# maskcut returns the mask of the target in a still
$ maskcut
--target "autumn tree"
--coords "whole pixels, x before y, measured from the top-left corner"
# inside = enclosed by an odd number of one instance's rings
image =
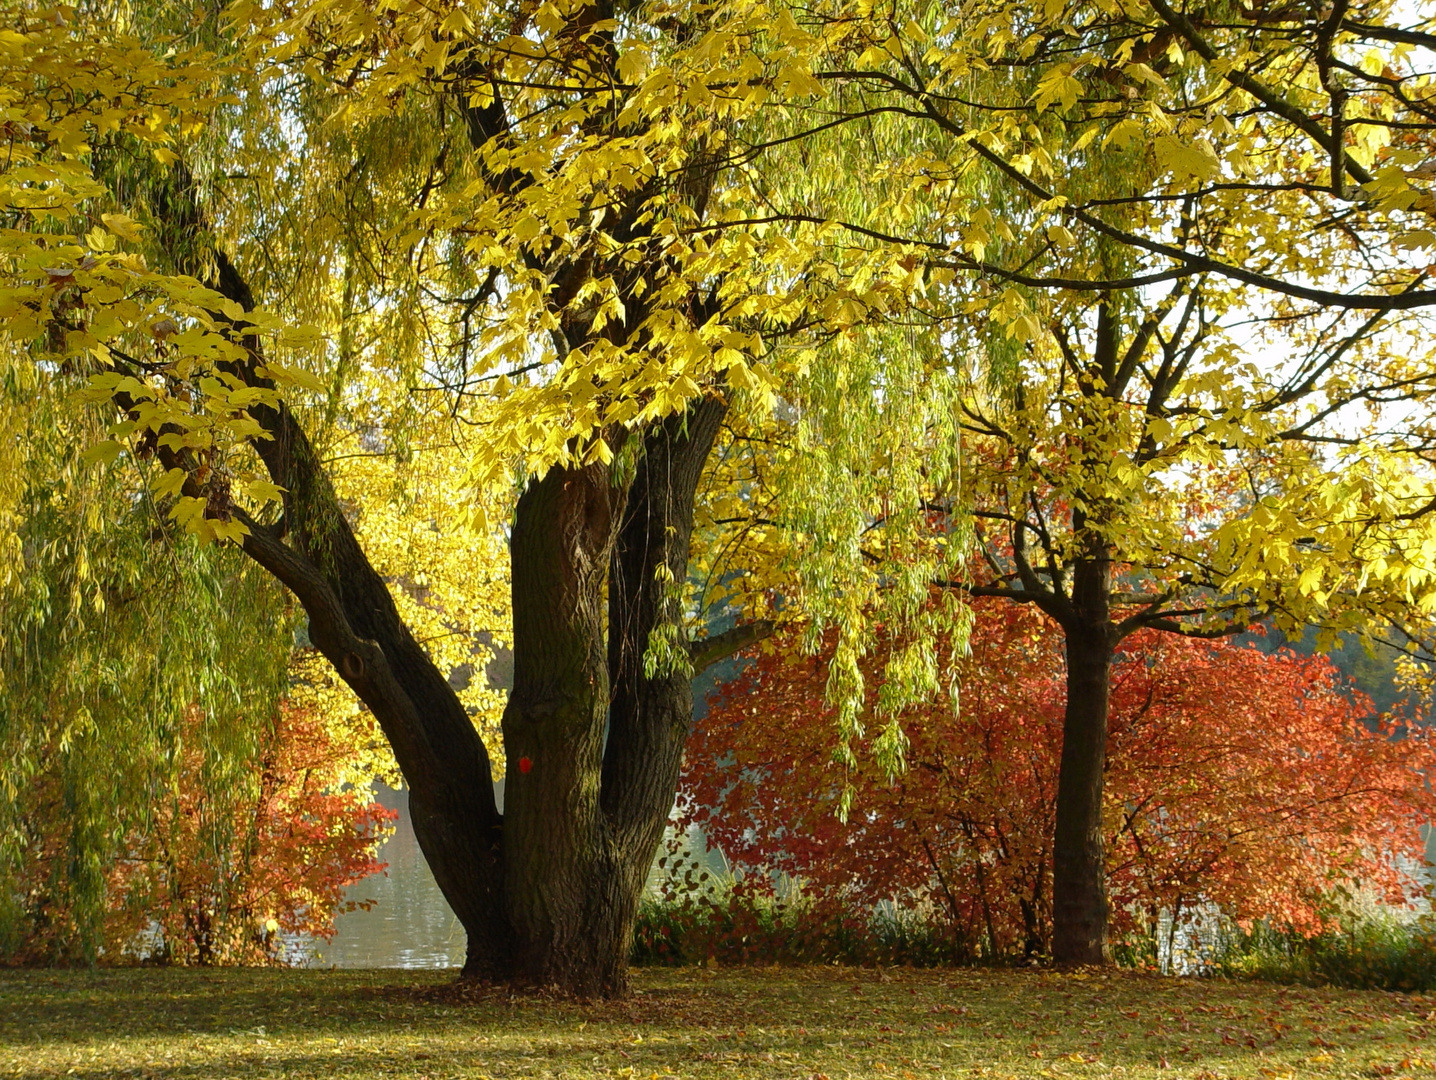
[[[615,80],[645,70],[651,49],[638,36],[618,41],[611,9],[577,4],[515,15],[492,11],[476,26],[463,12],[401,20],[400,34],[429,35],[442,55],[419,64],[443,113],[442,154],[463,154],[463,168],[446,167],[443,198],[411,215],[419,230],[454,232],[471,258],[445,285],[468,290],[467,310],[489,324],[471,342],[486,370],[456,375],[459,394],[488,379],[501,396],[481,421],[502,434],[476,448],[475,474],[520,453],[531,473],[517,501],[510,538],[514,661],[502,732],[507,766],[503,817],[494,804],[486,749],[402,621],[369,615],[384,589],[333,513],[285,521],[308,569],[250,533],[250,552],[305,599],[313,639],[383,722],[411,790],[417,832],[438,880],[469,933],[468,972],[597,994],[622,991],[637,900],[671,803],[681,745],[692,708],[686,635],[678,604],[687,564],[694,492],[734,387],[756,383],[743,357],[750,335],[728,323],[747,291],[731,289],[711,251],[695,251],[674,224],[703,217],[714,195],[713,155],[724,106],[679,132],[671,117],[673,102],[656,82],[614,92]],[[368,49],[353,49],[338,13],[315,7],[272,30],[297,49],[285,62],[316,76],[339,45],[342,70],[322,73],[329,87],[362,73],[361,103],[388,99],[387,71],[368,72]],[[309,450],[267,463],[291,504],[330,501]],[[387,656],[413,655],[391,674]]]
[[[165,516],[166,502],[132,461],[97,470],[83,449],[104,434],[97,417],[69,416],[44,399],[36,406],[14,381],[6,387],[19,456],[11,460],[21,559],[0,588],[0,617],[7,631],[0,647],[0,778],[0,953],[6,961],[75,963],[156,954],[171,962],[227,963],[276,960],[289,934],[327,935],[345,904],[344,887],[376,869],[373,853],[387,816],[369,795],[374,778],[402,783],[380,731],[313,648],[292,649],[296,613],[271,578],[232,548],[198,546]],[[336,489],[382,572],[396,583],[396,601],[439,663],[486,665],[507,638],[507,576],[498,536],[471,537],[462,545],[430,523],[473,502],[455,483],[464,465],[451,446],[428,444],[412,452],[402,472],[350,430],[330,443]],[[503,698],[479,677],[455,689],[478,730],[497,731]],[[382,394],[369,393],[365,404],[382,407]]]
[[[146,960],[197,965],[292,962],[304,947],[301,938],[329,938],[335,931],[335,916],[365,903],[346,898],[346,888],[385,868],[374,856],[394,814],[372,800],[367,781],[355,772],[350,748],[334,740],[322,716],[283,704],[273,716],[248,723],[257,730],[252,755],[237,761],[206,760],[214,753],[203,731],[207,718],[197,709],[188,710],[174,737],[177,754],[167,770],[133,758],[125,762],[138,775],[147,763],[153,771],[135,803],[103,807],[109,825],[108,848],[84,850],[103,884],[98,908],[66,867],[76,852],[78,818],[73,803],[73,750],[48,747],[54,766],[35,775],[15,807],[25,848],[6,877],[10,904],[5,927],[5,960],[24,963]],[[218,768],[230,773],[223,785],[215,781]]]
[[[1092,963],[1105,955],[1099,814],[1106,681],[1111,645],[1141,624],[1201,634],[1226,633],[1271,611],[1347,625],[1398,618],[1429,582],[1418,518],[1427,510],[1427,371],[1419,328],[1398,345],[1380,335],[1392,311],[1421,319],[1433,296],[1423,285],[1430,195],[1416,163],[1431,134],[1425,75],[1408,51],[1425,33],[1388,4],[1338,8],[1321,20],[1293,11],[1246,13],[1232,23],[1200,9],[1097,3],[1021,9],[995,3],[948,12],[926,4],[806,10],[805,27],[841,22],[849,32],[812,64],[826,94],[809,115],[815,125],[861,118],[873,140],[864,175],[881,177],[882,197],[857,200],[825,170],[772,177],[765,222],[823,221],[846,236],[855,267],[897,251],[922,282],[913,325],[928,330],[920,351],[963,353],[980,433],[1010,447],[1000,468],[1044,476],[996,497],[983,478],[960,492],[932,477],[927,491],[946,524],[933,541],[965,539],[958,504],[974,498],[988,560],[975,585],[1045,608],[1069,629],[1072,721],[1057,824],[1057,958]],[[1220,504],[1241,515],[1279,490],[1301,491],[1290,521],[1308,541],[1296,562],[1237,527],[1219,527]],[[1169,510],[1187,516],[1193,537],[1222,535],[1231,545],[1214,564],[1200,551],[1126,549],[1123,529]],[[1369,471],[1357,516],[1363,544],[1315,537],[1322,501],[1346,499],[1342,470],[1353,461]],[[1305,560],[1325,553],[1345,558],[1368,614],[1327,612],[1331,595]],[[882,540],[884,513],[868,511],[864,540],[851,545],[848,563],[893,564],[885,579],[912,602],[911,581]],[[845,731],[863,698],[854,660],[862,650],[839,652],[830,689]],[[931,688],[932,652],[917,633],[909,678],[878,710]],[[1125,480],[1102,490],[1132,460],[1148,478],[1142,499]],[[1173,606],[1112,610],[1112,596],[1144,604],[1170,590]],[[1239,567],[1270,566],[1286,563],[1249,592]],[[914,348],[874,333],[866,345],[888,357]],[[1308,484],[1325,467],[1342,494]],[[978,437],[967,444],[982,466],[994,462]],[[1181,429],[1211,419],[1213,439]],[[834,379],[841,379],[847,358],[832,358]],[[1292,572],[1283,597],[1271,582]],[[1113,585],[1118,564],[1131,578]],[[1358,417],[1369,406],[1387,419]]]
[[[1126,325],[1118,291],[1247,266],[1252,245],[1228,196],[1186,235],[1209,245],[1197,261],[1129,241],[1178,229],[1193,177],[1211,169],[1190,128],[1224,76],[1216,67],[1169,79],[1136,54],[1153,32],[1124,8],[951,11],[931,3],[886,16],[865,5],[808,10],[756,3],[619,5],[576,2],[380,11],[348,1],[276,7],[240,2],[218,23],[163,7],[123,20],[104,10],[17,10],[1,42],[7,99],[4,232],[6,363],[38,394],[80,393],[115,421],[95,450],[100,465],[144,463],[172,521],[202,539],[235,543],[300,598],[313,642],[381,723],[411,787],[418,837],[470,939],[469,973],[601,993],[622,991],[627,936],[644,869],[668,811],[690,704],[689,669],[756,632],[751,627],[692,651],[683,604],[697,487],[724,422],[757,446],[764,412],[789,385],[801,435],[835,476],[863,471],[862,497],[845,506],[790,467],[785,491],[810,497],[785,515],[813,622],[849,630],[832,691],[847,736],[861,732],[863,614],[874,596],[914,631],[887,684],[884,756],[896,766],[903,746],[895,710],[939,684],[934,632],[961,630],[959,606],[929,625],[925,595],[934,580],[957,579],[969,533],[960,517],[915,556],[877,535],[910,539],[955,495],[954,344],[982,334],[996,387],[1032,347],[1049,361],[1048,328]],[[359,540],[327,466],[329,434],[350,424],[378,451],[406,459],[414,432],[447,424],[479,506],[516,474],[519,494],[511,531],[514,676],[503,725],[508,800],[501,816],[491,794],[491,751]],[[1300,272],[1339,277],[1368,248],[1346,242],[1397,204],[1377,202],[1347,228],[1323,232]],[[1427,302],[1401,266],[1359,294],[1383,311]],[[1294,286],[1281,255],[1268,277],[1279,295],[1336,303],[1348,292]],[[1249,167],[1261,177],[1311,165],[1286,140]],[[373,384],[401,386],[403,402],[377,419],[363,403]],[[842,433],[844,387],[863,399],[849,441]],[[1237,114],[1221,169],[1247,153]],[[911,360],[898,383],[882,370],[895,356]],[[878,454],[867,435],[901,420]],[[1289,218],[1264,216],[1260,244]]]
[[[802,657],[792,649],[770,649],[714,695],[714,704],[690,742],[683,787],[686,814],[746,877],[785,872],[800,882],[809,901],[847,911],[886,901],[930,907],[970,952],[997,958],[1046,956],[1053,930],[1051,849],[1064,735],[1064,651],[1060,629],[1034,608],[978,600],[959,708],[950,699],[907,711],[908,772],[893,780],[865,753],[855,810],[846,825],[834,814],[846,778],[833,761],[824,722],[836,720],[824,690],[833,639],[818,657]],[[1162,913],[1177,921],[1184,910],[1211,903],[1238,920],[1262,919],[1307,933],[1320,929],[1337,890],[1367,889],[1400,906],[1421,892],[1412,870],[1422,864],[1420,826],[1431,813],[1432,796],[1422,778],[1434,751],[1423,728],[1373,728],[1368,699],[1347,685],[1327,659],[1147,631],[1126,638],[1115,656],[1103,832],[1115,936],[1130,944],[1149,943]],[[866,660],[874,697],[881,691],[881,652]]]
[[[0,585],[0,886],[0,938],[4,955],[83,963],[116,942],[113,879],[117,859],[130,853],[135,836],[144,835],[178,780],[177,762],[186,755],[203,761],[203,775],[189,774],[189,793],[247,789],[261,736],[255,717],[274,714],[285,681],[288,623],[281,594],[266,577],[230,551],[175,542],[153,500],[122,470],[98,472],[80,456],[85,446],[104,434],[101,422],[37,394],[24,369],[10,366],[0,387],[7,433],[6,506],[15,524]]]
[[[1229,634],[1269,617],[1287,630],[1306,620],[1343,630],[1406,618],[1413,602],[1427,606],[1432,572],[1428,559],[1430,480],[1419,457],[1428,437],[1430,373],[1417,339],[1370,337],[1371,321],[1343,330],[1338,319],[1307,340],[1267,336],[1248,322],[1237,341],[1223,328],[1221,310],[1201,288],[1182,285],[1144,312],[1122,296],[1102,301],[1090,323],[1053,323],[1048,339],[1033,348],[1007,403],[975,397],[967,408],[968,443],[974,467],[972,497],[984,565],[969,592],[1037,605],[1062,627],[1067,647],[1067,726],[1058,807],[1056,955],[1086,961],[1102,954],[1105,902],[1101,895],[1100,811],[1112,651],[1126,636],[1145,628],[1208,637]],[[1405,409],[1407,422],[1393,426],[1391,408]]]
[[[5,192],[17,224],[5,233],[7,357],[41,393],[81,395],[114,419],[96,462],[145,469],[171,520],[202,540],[233,542],[292,591],[307,612],[307,636],[381,723],[410,789],[418,840],[469,937],[468,974],[598,993],[621,993],[637,896],[669,810],[690,709],[693,659],[681,605],[696,487],[725,412],[765,404],[773,376],[761,366],[764,333],[800,321],[804,253],[723,229],[747,162],[724,154],[725,133],[763,102],[743,80],[811,85],[779,39],[768,58],[751,48],[771,27],[757,8],[630,11],[579,3],[515,9],[373,12],[364,4],[231,8],[227,31],[161,9],[126,29],[102,12],[17,13],[3,71],[16,103]],[[370,450],[406,459],[414,432],[449,426],[443,438],[463,448],[477,504],[517,468],[520,492],[511,529],[513,680],[503,721],[507,802],[501,816],[493,798],[491,756],[465,707],[359,540],[316,437],[353,421],[383,383],[402,386],[404,402],[368,435]],[[695,654],[707,662],[751,635],[743,629]]]

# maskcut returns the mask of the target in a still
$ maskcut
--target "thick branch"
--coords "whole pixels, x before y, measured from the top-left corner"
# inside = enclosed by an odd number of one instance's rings
[[[758,620],[750,623],[741,623],[727,630],[698,641],[691,642],[688,647],[690,662],[695,676],[738,652],[771,636],[776,631],[776,624],[769,620]]]
[[[1228,82],[1249,94],[1277,115],[1307,135],[1332,157],[1333,161],[1343,161],[1345,172],[1360,184],[1368,184],[1373,176],[1348,156],[1332,134],[1322,130],[1318,123],[1261,81],[1238,68],[1222,65],[1218,69]],[[1216,48],[1207,41],[1188,18],[1174,9],[1164,0],[1148,0],[1149,6],[1201,56],[1209,63],[1220,64],[1220,56]]]

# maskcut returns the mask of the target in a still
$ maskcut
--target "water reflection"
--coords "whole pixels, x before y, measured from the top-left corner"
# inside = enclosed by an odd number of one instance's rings
[[[370,910],[357,910],[338,917],[334,939],[314,945],[310,965],[349,968],[439,968],[461,966],[465,955],[465,933],[441,893],[421,853],[409,818],[408,792],[379,787],[376,800],[399,813],[394,834],[381,848],[378,857],[389,864],[386,874],[373,875],[348,888],[348,899],[375,901]]]
[[[338,917],[335,936],[329,943],[306,940],[289,942],[289,960],[302,966],[353,968],[438,968],[462,966],[467,941],[463,930],[440,891],[418,846],[409,816],[407,791],[396,791],[380,785],[375,796],[381,804],[398,812],[395,833],[380,849],[379,858],[389,864],[386,873],[364,879],[347,889],[347,899],[375,901],[368,910],[357,910]],[[694,826],[681,850],[718,878],[728,871],[720,851],[709,849]],[[648,886],[653,891],[662,875],[655,860]],[[497,801],[502,808],[503,781],[495,785]],[[659,856],[667,853],[667,847],[660,847]]]

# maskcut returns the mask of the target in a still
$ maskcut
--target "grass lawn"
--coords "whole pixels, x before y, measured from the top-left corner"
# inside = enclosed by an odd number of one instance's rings
[[[382,1077],[436,1080],[453,1077],[828,1078],[986,1077],[992,1080],[1102,1077],[1282,1080],[1331,1077],[1432,1077],[1435,1059],[1436,997],[1170,979],[1126,973],[1098,976],[1030,972],[829,969],[645,969],[636,974],[637,995],[623,1003],[594,1005],[455,990],[450,974],[383,971],[203,970],[0,971],[0,1077]]]

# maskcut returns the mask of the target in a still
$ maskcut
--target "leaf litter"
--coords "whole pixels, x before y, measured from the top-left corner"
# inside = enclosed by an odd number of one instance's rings
[[[1138,973],[748,967],[638,969],[631,998],[595,1004],[456,983],[452,972],[150,969],[0,971],[0,1078],[234,1078],[238,1080],[314,1077],[497,1080],[584,1078],[794,1078],[798,1080],[941,1077],[981,1080],[1296,1080],[1334,1078],[1436,1080],[1436,997],[1163,977]]]

